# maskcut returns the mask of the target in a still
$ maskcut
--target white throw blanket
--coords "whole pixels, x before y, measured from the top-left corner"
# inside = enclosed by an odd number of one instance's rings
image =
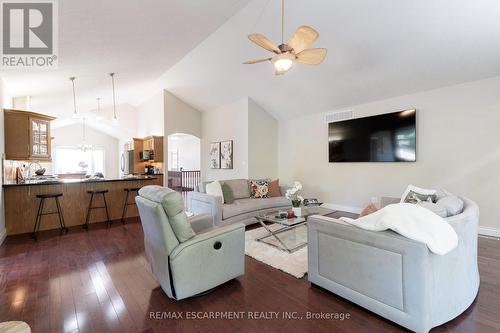
[[[346,217],[340,219],[344,221],[360,228],[372,231],[382,231],[390,229],[403,236],[426,244],[430,251],[439,255],[443,255],[453,250],[458,244],[458,238],[454,229],[441,217],[421,206],[408,203],[398,203],[389,205],[371,214],[354,220]]]

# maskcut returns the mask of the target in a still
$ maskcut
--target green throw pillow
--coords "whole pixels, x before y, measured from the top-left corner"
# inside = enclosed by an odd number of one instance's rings
[[[222,189],[224,201],[227,204],[231,204],[235,201],[234,196],[232,189],[225,183],[223,183],[221,187]]]

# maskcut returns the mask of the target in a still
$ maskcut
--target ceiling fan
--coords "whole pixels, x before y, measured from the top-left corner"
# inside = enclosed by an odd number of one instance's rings
[[[311,27],[304,25],[299,27],[287,43],[284,43],[284,0],[281,0],[281,44],[277,46],[271,41],[263,35],[258,33],[253,33],[247,36],[251,41],[265,49],[277,54],[273,57],[257,59],[244,62],[243,64],[254,64],[269,61],[273,63],[276,75],[282,75],[291,68],[294,63],[310,65],[318,65],[326,58],[327,48],[307,48],[319,37],[319,33]]]

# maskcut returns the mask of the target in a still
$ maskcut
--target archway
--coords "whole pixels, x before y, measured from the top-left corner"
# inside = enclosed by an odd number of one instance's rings
[[[174,133],[167,136],[168,144],[168,187],[180,192],[186,197],[187,192],[195,190],[199,183],[201,177],[200,173],[201,145],[200,138],[186,133]]]

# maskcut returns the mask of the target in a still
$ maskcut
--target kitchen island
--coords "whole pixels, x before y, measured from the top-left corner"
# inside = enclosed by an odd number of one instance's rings
[[[5,222],[7,235],[19,234],[32,232],[36,217],[39,201],[36,196],[40,194],[62,193],[60,200],[64,218],[67,227],[84,225],[90,196],[86,191],[95,190],[108,190],[106,197],[110,219],[120,223],[126,193],[124,188],[138,188],[149,185],[162,185],[162,176],[141,176],[115,179],[72,179],[37,181],[22,183],[3,183],[5,210]],[[59,229],[58,215],[45,215],[42,219],[40,230]],[[107,221],[104,209],[93,209],[91,215],[91,223]],[[44,212],[52,212],[56,210],[54,200],[46,200]],[[130,205],[127,209],[127,217],[139,216],[135,205]],[[103,206],[102,198],[98,195],[94,200],[94,206]],[[129,195],[129,202],[133,202],[135,196]]]

